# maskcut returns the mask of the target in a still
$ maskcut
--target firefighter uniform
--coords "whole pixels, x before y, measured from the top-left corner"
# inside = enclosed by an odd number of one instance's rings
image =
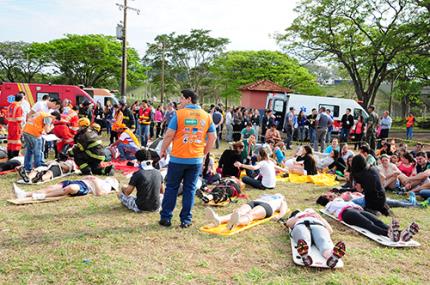
[[[104,152],[104,148],[101,140],[97,132],[93,128],[89,127],[89,121],[90,120],[86,119],[86,123],[82,123],[82,120],[85,120],[81,118],[79,123],[81,127],[76,135],[75,134],[74,140],[75,144],[73,148],[69,150],[69,155],[73,156],[75,162],[78,166],[83,174],[112,175],[111,171],[114,167],[112,165],[104,167],[101,166],[100,163],[106,160]]]
[[[6,119],[7,119],[8,130],[8,134],[7,138],[8,142],[7,145],[8,159],[18,156],[22,146],[21,139],[22,133],[23,111],[21,106],[21,102],[13,102],[7,109]]]

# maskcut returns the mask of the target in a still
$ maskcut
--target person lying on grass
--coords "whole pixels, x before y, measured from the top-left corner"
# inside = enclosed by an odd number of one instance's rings
[[[276,193],[278,194],[265,194],[256,199],[245,204],[234,210],[233,213],[223,216],[219,216],[209,207],[205,209],[207,218],[214,227],[227,222],[227,228],[230,230],[237,226],[249,225],[253,220],[261,220],[270,217],[275,213],[274,219],[278,220],[286,214],[288,210],[287,202],[282,194]],[[275,215],[278,210],[280,212]]]
[[[329,223],[312,209],[306,209],[303,211],[297,210],[293,212],[285,223],[285,224],[291,231],[291,237],[297,246],[297,250],[302,259],[305,266],[311,266],[313,262],[312,258],[310,254],[311,244],[314,244],[322,256],[326,259],[327,267],[334,268],[340,259],[344,256],[346,248],[344,242],[340,241],[334,246],[330,235],[333,231]]]
[[[337,192],[342,192],[339,194],[329,191],[319,196],[318,199],[327,200],[327,203],[337,198],[341,198],[345,201],[351,201],[360,206],[365,208],[365,201],[364,196],[361,192],[356,192],[344,191],[346,192],[336,191]],[[408,200],[399,200],[387,198],[386,202],[389,207],[401,207],[405,208],[412,207],[419,207],[422,205],[417,203],[415,195],[411,194]]]
[[[53,197],[70,196],[84,196],[91,193],[97,196],[108,194],[112,191],[117,191],[119,187],[119,183],[117,179],[110,177],[103,179],[93,176],[87,176],[80,180],[66,180],[57,184],[49,186],[40,190],[33,192],[26,192],[21,189],[14,183],[13,185],[13,189],[17,199],[23,199],[31,197],[34,200],[43,200],[47,198]]]
[[[317,203],[325,207],[326,210],[340,220],[350,225],[357,226],[367,230],[374,234],[388,237],[390,239],[395,242],[401,241],[406,242],[412,239],[413,235],[417,234],[419,230],[419,226],[414,222],[411,223],[409,227],[400,232],[400,226],[398,220],[393,218],[391,225],[387,225],[371,213],[366,211],[361,207],[351,201],[345,201],[342,199],[335,199],[329,202],[326,200],[317,199]]]
[[[239,162],[235,162],[234,165],[239,168],[243,168],[252,171],[259,170],[259,178],[254,178],[249,176],[245,176],[241,179],[245,184],[249,185],[255,188],[264,190],[269,189],[274,189],[276,185],[276,170],[284,172],[288,172],[288,170],[277,166],[269,157],[265,149],[266,148],[260,148],[259,153],[257,157],[258,161],[255,165],[251,165],[243,164]]]
[[[13,170],[23,165],[24,163],[24,157],[22,156],[16,156],[4,162],[0,162],[0,172],[6,171]]]
[[[28,174],[25,172],[23,167],[17,168],[19,174],[23,181],[27,183],[31,182],[32,183],[43,182],[51,180],[54,178],[62,176],[73,172],[75,168],[75,164],[73,160],[68,160],[66,161],[59,161],[61,162],[55,161],[49,162],[47,166],[41,166],[31,170]]]
[[[121,190],[118,194],[118,198],[125,207],[135,212],[148,211],[157,211],[160,207],[160,202],[162,198],[161,194],[164,193],[163,180],[160,170],[154,168],[151,158],[151,151],[148,149],[140,149],[135,154],[136,160],[138,161],[140,169],[133,173],[128,185],[122,187]],[[132,196],[134,189],[136,189],[136,197]]]

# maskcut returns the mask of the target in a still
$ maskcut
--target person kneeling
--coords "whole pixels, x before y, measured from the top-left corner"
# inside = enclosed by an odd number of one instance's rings
[[[13,188],[17,199],[23,199],[31,197],[34,200],[43,200],[47,198],[53,197],[70,196],[84,196],[90,193],[92,193],[97,196],[104,195],[114,191],[118,190],[119,186],[119,181],[112,177],[109,177],[104,180],[94,176],[87,176],[80,180],[66,180],[55,185],[52,185],[38,191],[32,192],[26,192],[22,190],[14,183]]]
[[[306,209],[303,211],[295,210],[286,222],[286,226],[291,229],[291,237],[297,246],[297,251],[302,258],[304,266],[312,266],[313,260],[309,254],[312,241],[321,254],[326,260],[327,266],[331,268],[335,267],[339,259],[344,256],[346,248],[344,242],[340,241],[334,246],[330,236],[333,231],[329,223],[312,209]]]
[[[140,144],[138,140],[131,130],[129,130],[125,124],[117,124],[117,128],[120,135],[117,141],[111,145],[111,149],[112,148],[116,147],[117,148],[120,155],[119,156],[120,160],[134,160],[135,158],[135,153],[139,150],[140,146]]]
[[[287,202],[282,194],[276,193],[278,194],[266,194],[261,196],[255,200],[251,201],[237,209],[231,214],[223,216],[219,216],[210,208],[206,208],[206,214],[208,219],[215,227],[223,223],[228,223],[227,228],[230,230],[237,226],[247,225],[256,220],[261,220],[270,217],[279,210],[279,213],[273,218],[278,220],[286,214],[288,210]]]
[[[148,211],[157,211],[160,207],[161,195],[164,191],[162,182],[163,178],[159,170],[155,169],[152,164],[153,162],[150,158],[150,151],[147,149],[143,149],[136,152],[135,156],[140,165],[140,169],[133,173],[129,183],[127,186],[123,186],[121,190],[118,194],[118,197],[123,205],[127,208],[135,212]],[[131,195],[135,188],[137,192],[136,197],[132,196]]]

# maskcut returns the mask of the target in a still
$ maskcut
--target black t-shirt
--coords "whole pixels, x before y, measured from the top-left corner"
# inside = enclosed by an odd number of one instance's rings
[[[428,169],[430,169],[430,163],[427,163],[423,168],[422,166],[418,164],[416,165],[416,169],[417,173],[419,173],[423,172]]]
[[[344,173],[346,166],[345,162],[342,157],[338,157],[333,163],[328,166],[329,169],[333,169],[335,167],[337,168],[335,169],[341,172]]]
[[[386,198],[385,192],[381,182],[379,174],[376,168],[372,167],[371,168],[367,168],[363,171],[353,176],[353,179],[362,186],[366,205],[366,209],[367,208],[379,211],[386,216],[388,214],[387,209],[385,206]]]
[[[139,169],[138,171],[134,172],[130,180],[129,185],[136,187],[137,191],[136,200],[136,204],[139,209],[143,211],[157,211],[160,206],[160,191],[162,180],[162,176],[159,170],[154,169],[150,169],[146,170]]]
[[[238,178],[240,177],[240,171],[236,166],[235,168],[234,163],[237,161],[241,162],[242,160],[241,154],[236,152],[236,151],[228,149],[223,152],[219,161],[219,165],[222,169],[222,176],[225,177],[234,176]]]

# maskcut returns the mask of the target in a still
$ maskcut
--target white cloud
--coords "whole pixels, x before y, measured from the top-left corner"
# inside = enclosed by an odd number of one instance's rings
[[[149,1],[140,0],[130,1],[128,5],[142,10],[139,16],[134,11],[129,11],[128,24],[128,38],[131,45],[143,53],[147,42],[151,42],[157,35],[170,32],[187,33],[193,28],[211,29],[213,36],[230,38],[231,43],[227,49],[255,50],[262,49],[269,49],[273,50],[278,48],[275,42],[269,35],[281,31],[287,27],[295,17],[293,10],[297,0],[191,0],[167,0]],[[0,0],[1,9],[0,14],[0,26],[2,30],[0,41],[14,40],[33,41],[45,41],[60,37],[65,34],[70,33],[80,34],[97,33],[114,35],[116,26],[122,18],[122,13],[115,4],[124,2],[120,0],[62,0],[16,1]]]

